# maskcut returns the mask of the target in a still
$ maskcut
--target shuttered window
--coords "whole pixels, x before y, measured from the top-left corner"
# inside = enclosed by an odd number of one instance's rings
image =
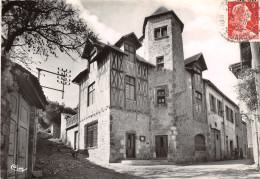
[[[219,115],[223,117],[223,113],[224,115],[223,110],[223,105],[221,101],[217,100],[218,116]]]
[[[84,146],[89,147],[94,147],[98,146],[98,124],[96,121],[95,123],[87,124],[85,127],[85,137],[86,145]]]
[[[211,94],[209,95],[210,99],[210,108],[212,112],[216,112],[216,98],[212,95]]]
[[[229,120],[230,120],[229,111],[229,109],[226,105],[225,109],[226,107],[226,119]]]

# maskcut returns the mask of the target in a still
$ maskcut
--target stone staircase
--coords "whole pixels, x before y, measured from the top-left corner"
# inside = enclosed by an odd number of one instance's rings
[[[166,159],[155,159],[147,160],[131,159],[124,159],[126,160],[122,160],[121,163],[121,164],[128,165],[175,165],[175,162],[170,162]]]

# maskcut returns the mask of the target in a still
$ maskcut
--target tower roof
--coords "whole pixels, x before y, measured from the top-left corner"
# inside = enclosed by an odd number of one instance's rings
[[[148,19],[155,17],[157,17],[161,15],[171,14],[179,24],[181,27],[181,33],[183,30],[184,24],[182,22],[178,17],[172,10],[170,11],[166,8],[162,6],[158,8],[152,15],[145,17],[143,27],[143,36],[145,32],[145,27],[147,23]]]
[[[155,15],[161,14],[169,11],[168,9],[163,6],[159,7],[152,15],[152,16]]]

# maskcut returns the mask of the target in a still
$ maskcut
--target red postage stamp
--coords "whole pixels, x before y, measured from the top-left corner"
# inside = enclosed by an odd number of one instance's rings
[[[255,40],[259,39],[259,2],[257,1],[231,1],[233,2],[228,2],[228,39],[231,40]]]

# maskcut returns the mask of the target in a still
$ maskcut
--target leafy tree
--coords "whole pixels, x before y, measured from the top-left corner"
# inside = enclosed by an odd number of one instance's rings
[[[9,54],[11,59],[18,59],[19,62],[28,66],[29,64],[34,62],[29,58],[29,53],[38,54],[42,56],[46,59],[51,55],[57,56],[57,53],[62,52],[66,54],[74,60],[74,54],[81,56],[84,44],[88,38],[95,42],[96,36],[87,26],[83,19],[79,18],[79,11],[70,5],[66,4],[65,0],[33,0],[15,1],[7,0],[2,2],[2,48],[4,52]]]
[[[77,112],[71,108],[70,107],[66,107],[63,103],[63,105],[60,105],[58,102],[48,101],[49,103],[46,107],[45,111],[43,111],[41,116],[43,117],[45,122],[49,124],[56,123],[56,124],[60,124],[61,120],[61,113],[65,113],[75,115]]]
[[[239,101],[240,100],[243,101],[250,112],[254,112],[257,108],[257,96],[255,80],[255,70],[251,69],[245,69],[240,72],[239,77],[237,88]]]

